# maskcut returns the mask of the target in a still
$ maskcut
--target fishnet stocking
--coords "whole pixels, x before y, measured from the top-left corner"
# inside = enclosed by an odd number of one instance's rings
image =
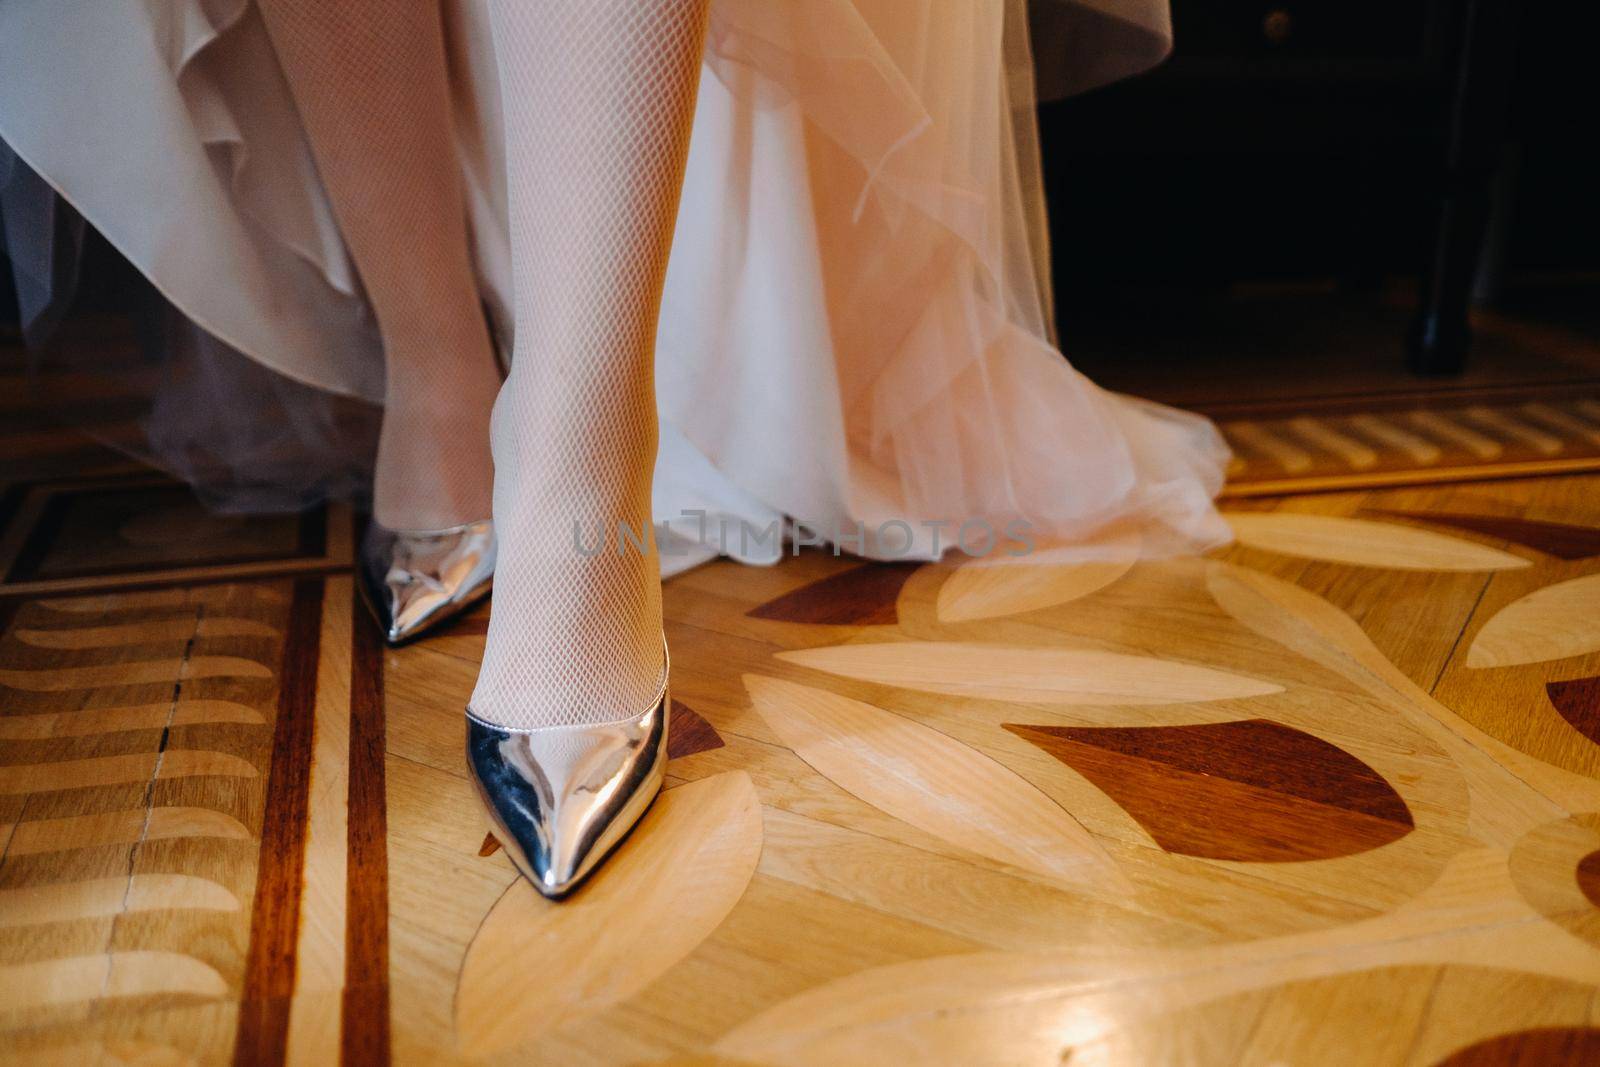
[[[494,512],[501,549],[483,668],[471,704],[474,715],[502,725],[521,727],[617,721],[644,712],[658,689],[662,667],[660,587],[654,543],[642,552],[618,541],[617,522],[647,530],[657,436],[652,347],[686,154],[701,60],[707,0],[490,0],[507,136],[516,333],[512,371],[495,407],[492,435],[495,463]],[[604,551],[586,558],[574,546],[574,522],[588,544],[604,529]]]
[[[489,517],[492,477],[488,437],[490,413],[500,380],[470,263],[465,207],[451,125],[445,49],[438,0],[261,0],[260,8],[302,118],[337,219],[376,314],[386,354],[386,397],[374,488],[375,519],[391,529],[436,529]]]

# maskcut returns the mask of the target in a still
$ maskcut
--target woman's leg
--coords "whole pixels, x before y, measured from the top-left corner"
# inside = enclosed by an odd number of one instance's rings
[[[512,728],[609,722],[648,711],[663,669],[659,575],[654,545],[642,552],[617,538],[618,521],[637,531],[648,529],[657,434],[652,355],[660,300],[684,167],[700,67],[708,0],[490,0],[507,140],[516,322],[515,356],[493,416],[494,508],[500,551],[485,658],[471,707],[477,717]],[[587,544],[603,528],[604,551],[588,557],[574,547],[575,523]]]
[[[487,426],[499,378],[470,261],[465,207],[452,127],[442,26],[436,0],[260,0],[263,15],[308,133],[323,182],[376,314],[386,353],[386,406],[375,480],[375,518],[390,529],[436,529],[489,517],[492,477]]]

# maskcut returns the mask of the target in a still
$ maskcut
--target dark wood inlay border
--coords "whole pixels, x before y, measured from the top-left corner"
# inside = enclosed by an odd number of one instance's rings
[[[303,579],[295,582],[281,660],[280,683],[270,770],[266,790],[248,951],[233,1059],[238,1067],[282,1064],[285,1058],[290,1005],[294,986],[314,729],[314,716],[325,581],[321,579]]]
[[[341,1057],[342,1064],[386,1064],[391,1061],[390,1030],[385,753],[386,747],[383,685],[384,649],[378,630],[357,594],[352,597],[352,632],[344,994],[342,1006]]]

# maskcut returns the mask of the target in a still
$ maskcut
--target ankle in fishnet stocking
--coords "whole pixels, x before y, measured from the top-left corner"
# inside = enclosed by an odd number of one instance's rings
[[[314,151],[321,178],[375,313],[385,349],[386,401],[374,486],[375,519],[393,530],[437,529],[489,517],[492,474],[487,433],[499,376],[470,263],[464,202],[449,109],[448,75],[440,14],[436,0],[261,0],[261,10]]]
[[[707,0],[493,0],[490,6],[501,81],[508,155],[516,340],[512,371],[495,407],[491,434],[495,461],[494,514],[501,547],[484,663],[470,707],[476,716],[513,729],[617,721],[645,712],[658,689],[663,668],[658,564],[653,544],[644,553],[617,541],[617,523],[647,530],[657,435],[653,373],[654,338],[700,69]],[[604,551],[585,557],[574,546],[574,522],[587,542],[604,530]]]

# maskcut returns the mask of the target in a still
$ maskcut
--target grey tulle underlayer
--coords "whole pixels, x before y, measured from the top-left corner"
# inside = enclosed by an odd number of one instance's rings
[[[359,507],[368,504],[380,411],[371,405],[299,383],[240,353],[179,312],[152,284],[123,260],[57,192],[0,140],[0,242],[24,345],[0,345],[0,372],[26,381],[39,411],[46,411],[94,438],[193,485],[206,505],[217,511],[254,513],[296,511],[326,500],[345,500]]]

